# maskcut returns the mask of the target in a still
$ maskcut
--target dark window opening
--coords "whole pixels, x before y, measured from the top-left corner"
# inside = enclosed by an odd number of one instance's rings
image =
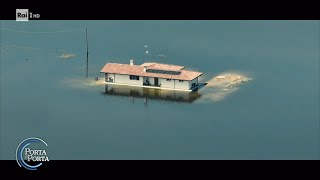
[[[131,75],[130,76],[130,80],[139,80],[139,76]]]

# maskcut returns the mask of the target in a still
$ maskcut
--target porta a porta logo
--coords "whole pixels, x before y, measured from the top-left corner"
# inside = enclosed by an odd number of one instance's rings
[[[37,145],[37,146],[41,145],[43,147],[47,147],[48,145],[46,142],[39,138],[33,137],[24,140],[19,144],[16,150],[16,160],[19,166],[29,170],[37,170],[37,168],[41,166],[43,161],[44,162],[49,161],[49,159],[47,153],[45,149],[34,149],[30,148],[31,144]],[[30,165],[32,164],[30,163],[34,164],[36,165]]]
[[[16,9],[16,21],[27,21],[30,19],[28,18],[33,19],[38,19],[40,18],[40,14],[36,14],[28,11],[30,10],[28,9]]]

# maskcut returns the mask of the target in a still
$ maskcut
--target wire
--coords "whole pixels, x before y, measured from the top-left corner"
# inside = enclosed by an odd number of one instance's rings
[[[0,48],[1,46],[5,46],[13,48],[18,48],[29,49],[36,50],[41,48],[30,47],[28,46],[24,46],[12,45],[6,45],[0,44]]]
[[[23,33],[38,34],[42,34],[53,33],[57,33],[70,32],[79,30],[83,30],[86,28],[79,28],[67,30],[56,31],[46,32],[37,32],[23,31],[11,29],[4,28],[0,28],[0,30],[8,31],[12,32]]]

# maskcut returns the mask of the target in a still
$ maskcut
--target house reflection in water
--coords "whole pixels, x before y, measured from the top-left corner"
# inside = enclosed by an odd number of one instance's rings
[[[137,98],[144,98],[145,103],[147,99],[167,101],[170,101],[182,103],[191,103],[195,101],[197,99],[201,97],[201,95],[196,91],[191,92],[177,91],[171,90],[155,89],[139,87],[124,86],[118,85],[105,85],[105,90],[102,94],[106,95],[119,96]]]

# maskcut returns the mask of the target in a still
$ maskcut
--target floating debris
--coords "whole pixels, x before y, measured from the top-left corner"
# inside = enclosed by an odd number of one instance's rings
[[[66,78],[62,80],[61,83],[65,86],[72,88],[87,89],[91,87],[104,85],[105,83],[103,78],[98,78],[98,81],[97,78],[88,79],[80,78]]]
[[[70,59],[76,56],[74,55],[76,54],[67,53],[63,53],[58,57],[65,59]]]
[[[208,82],[207,86],[210,87],[230,88],[231,88],[237,85],[238,84],[252,80],[252,78],[249,78],[243,75],[238,74],[234,74],[228,73],[230,74],[222,74],[215,77],[208,81]]]
[[[214,77],[207,82],[206,88],[204,88],[203,93],[202,100],[205,102],[211,101],[216,102],[221,101],[231,94],[236,92],[239,88],[242,83],[252,80],[252,78],[250,78],[245,75],[237,73],[223,73],[219,75]]]

